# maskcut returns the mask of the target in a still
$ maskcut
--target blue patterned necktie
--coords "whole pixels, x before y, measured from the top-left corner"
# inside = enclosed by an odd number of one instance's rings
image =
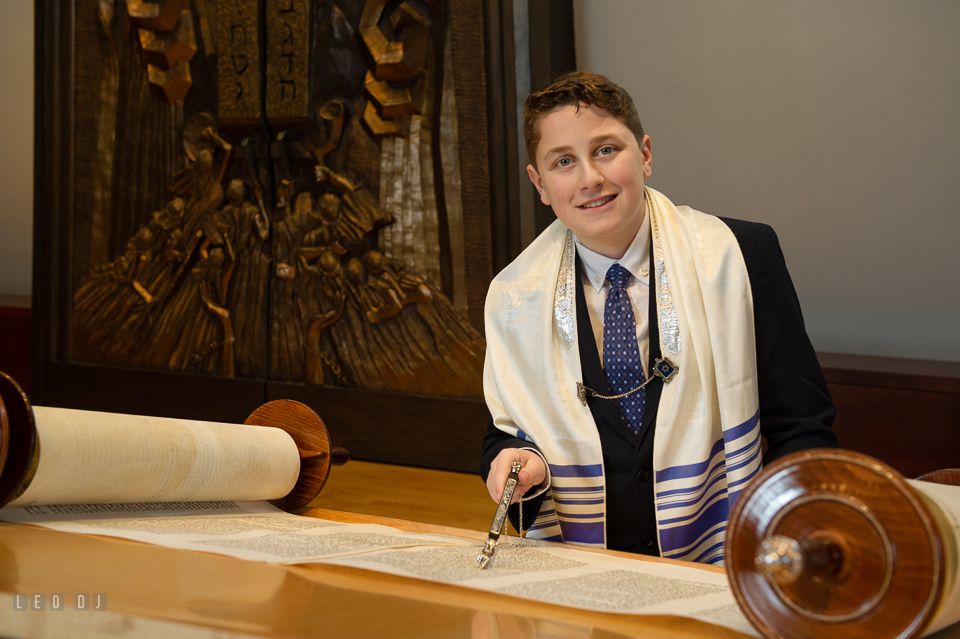
[[[636,321],[626,288],[632,274],[626,269],[615,262],[607,272],[606,277],[611,286],[606,299],[604,313],[603,350],[604,368],[611,394],[618,394],[637,388],[645,381],[636,334]],[[616,400],[624,420],[635,434],[639,434],[643,416],[645,401],[645,388],[637,392]]]

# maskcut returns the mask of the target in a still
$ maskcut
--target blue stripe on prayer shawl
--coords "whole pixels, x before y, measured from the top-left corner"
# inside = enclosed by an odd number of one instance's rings
[[[561,520],[560,525],[562,532],[563,540],[569,542],[602,544],[604,540],[604,525],[603,521],[591,523],[581,522],[570,522]]]
[[[723,436],[726,441],[734,441],[747,434],[755,428],[759,417],[759,408],[754,415],[743,423],[731,429],[723,431]]]
[[[750,471],[750,474],[745,477],[741,477],[738,479],[727,484],[727,488],[734,486],[738,486],[748,480],[759,472],[762,467],[759,463],[757,467]],[[755,461],[759,455],[759,451],[757,454],[743,463],[738,465],[734,468],[731,468],[727,470],[735,470],[742,466],[746,466]]]
[[[656,506],[658,511],[663,511],[671,509],[688,507],[695,505],[702,500],[707,490],[719,481],[726,477],[723,473],[719,473],[706,485],[702,484],[694,488],[697,494],[684,501],[678,501]]]
[[[546,541],[564,542],[564,538],[563,538],[562,534],[539,538],[537,538]]]
[[[725,560],[725,553],[724,542],[722,541],[716,544],[693,560],[691,560],[700,563],[714,564]]]
[[[566,499],[554,497],[554,502],[559,504],[580,505],[598,505],[604,503],[604,499]]]
[[[723,554],[722,550],[724,546],[724,542],[722,541],[715,544],[709,548],[704,551],[694,559],[691,561],[697,562],[704,563],[706,558],[710,555],[720,551],[720,555],[719,558],[722,558]]]
[[[762,470],[762,466],[758,465],[756,468],[751,471],[748,475],[738,479],[732,482],[728,482],[728,491],[734,492],[730,489],[740,486],[742,486],[736,490],[739,492],[743,490],[742,484],[746,483]]]
[[[728,482],[727,489],[728,488],[730,508],[732,509],[740,493],[745,488],[745,484],[758,474],[762,469],[762,464],[756,462],[762,453],[759,437],[757,438],[753,452],[743,461],[732,466],[728,471],[732,471],[755,464],[755,467],[746,475]]]
[[[709,456],[705,461],[690,465],[676,466],[657,471],[655,480],[659,482],[692,477],[695,477],[704,473],[715,456],[723,450],[725,441],[734,441],[752,431],[756,426],[758,420],[759,412],[742,424],[728,431],[724,431],[723,436],[714,443]],[[757,440],[754,440],[739,450],[729,455],[731,457],[746,450],[755,445]],[[657,493],[662,495],[667,493]]]
[[[760,440],[757,438],[741,448],[723,457],[711,467],[703,482],[694,486],[657,492],[657,497],[662,498],[673,495],[686,494],[691,494],[704,491],[708,481],[711,486],[719,477],[710,478],[713,474],[724,467],[727,473],[750,464],[760,455]],[[724,440],[732,441],[749,432],[757,425],[758,413],[749,420],[731,431],[736,436],[728,438],[725,432],[723,438],[714,443],[709,460],[692,465],[672,467],[657,472],[657,481],[694,477],[703,474],[708,464],[723,451]],[[745,459],[726,466],[726,460],[732,460],[752,449],[755,451]],[[725,474],[721,472],[720,477]]]
[[[710,553],[704,549],[708,547],[725,541],[727,525],[726,520],[718,525],[710,528],[696,539],[669,552],[663,552],[664,557],[694,561],[693,557],[698,554],[702,557]],[[698,558],[696,561],[704,561]]]
[[[600,492],[604,491],[604,486],[571,487],[567,487],[551,486],[551,490],[555,492]]]
[[[725,490],[720,490],[705,500],[696,511],[690,514],[670,519],[658,519],[659,523],[663,525],[673,524],[686,521],[697,518],[701,512],[707,510],[715,503],[719,500],[726,502],[727,498],[727,494]],[[657,511],[666,510],[658,507]],[[694,505],[698,502],[694,502],[690,505]]]
[[[732,462],[727,467],[728,473],[751,463],[759,454],[761,447],[761,443],[759,437],[748,445],[727,455],[727,459]],[[743,460],[736,461],[739,457],[745,457]]]
[[[690,514],[683,517],[675,517],[672,519],[663,519],[659,520],[660,526],[668,526],[672,524],[683,524],[674,526],[676,528],[681,528],[691,525],[701,517],[705,517],[707,513],[709,513],[712,508],[718,504],[724,504],[724,507],[729,514],[727,494],[723,492],[719,492],[708,500],[698,508],[696,512]],[[720,520],[714,520],[712,524],[717,524]]]
[[[744,484],[759,472],[760,466],[757,461],[761,453],[760,438],[755,435],[737,450],[726,452],[725,447],[756,431],[759,419],[759,409],[753,416],[738,426],[723,432],[722,437],[713,443],[709,457],[702,462],[667,468],[656,472],[656,481],[664,483],[683,479],[698,481],[696,485],[656,492],[658,503],[657,510],[662,554],[666,557],[678,557],[704,563],[719,563],[724,561],[723,538],[716,542],[716,536],[724,534],[730,509]],[[659,519],[664,512],[677,509],[686,509],[688,514],[668,519]],[[731,473],[735,475],[738,470],[747,476],[739,477],[724,487]],[[702,549],[700,544],[710,544]],[[716,492],[708,496],[711,489]]]
[[[717,454],[723,450],[724,439],[720,438],[714,444],[707,460],[695,464],[670,467],[662,470],[656,471],[656,481],[660,482],[699,476],[705,472],[709,466],[710,462]]]
[[[529,437],[525,432],[518,428],[517,431],[516,437],[525,441],[531,441]]]
[[[699,484],[685,488],[675,488],[672,490],[667,490],[657,493],[657,498],[662,501],[666,501],[668,497],[676,498],[688,495],[694,496],[705,491],[708,487],[708,483],[711,484],[715,481],[717,477],[724,477],[722,460],[715,465]]]
[[[556,512],[553,508],[539,512],[536,521],[528,530],[529,531],[539,530],[552,528],[557,526],[558,522],[556,518]],[[555,540],[562,541],[561,535],[554,535],[543,539]]]
[[[757,436],[757,437],[752,438],[739,448],[728,453],[728,457],[733,457],[745,454],[757,445],[761,437]]]
[[[602,518],[603,514],[601,511],[596,511],[589,513],[566,513],[562,512],[558,513],[558,517],[562,520],[567,519],[591,519]]]
[[[705,476],[702,482],[698,484],[670,490],[657,492],[656,494],[658,498],[665,498],[671,496],[697,493],[703,491],[707,483],[715,480],[710,479],[714,477],[724,477],[724,472],[725,462],[723,456],[718,453],[719,459]]]
[[[727,499],[725,498],[714,501],[712,505],[698,517],[688,524],[660,530],[661,548],[664,554],[677,549],[690,546],[706,533],[719,524],[727,520],[728,516]],[[667,522],[660,522],[661,525]]]
[[[758,465],[749,475],[737,481],[732,484],[728,484],[728,497],[730,504],[730,509],[732,510],[740,494],[745,487],[740,484],[745,484],[762,470],[762,466]],[[737,490],[731,490],[731,486],[735,486],[737,485],[741,485]]]
[[[730,452],[727,454],[727,458],[733,460],[740,456],[747,455],[752,450],[760,446],[760,437],[757,436],[738,449]],[[749,457],[755,457],[755,454],[750,454]]]
[[[602,464],[582,465],[559,465],[549,464],[550,472],[553,477],[568,478],[602,477],[603,471]]]

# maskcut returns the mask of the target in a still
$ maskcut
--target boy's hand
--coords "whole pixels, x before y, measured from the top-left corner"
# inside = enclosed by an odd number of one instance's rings
[[[546,476],[546,470],[543,460],[537,453],[530,450],[510,448],[501,451],[491,464],[486,484],[490,495],[494,502],[499,502],[512,466],[513,461],[520,461],[523,467],[519,474],[519,481],[511,503],[516,503],[529,491],[539,486],[544,480]]]

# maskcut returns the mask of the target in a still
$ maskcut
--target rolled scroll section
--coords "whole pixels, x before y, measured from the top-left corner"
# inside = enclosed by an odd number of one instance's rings
[[[263,405],[241,425],[32,406],[15,381],[0,372],[0,506],[62,504],[245,500],[270,500],[288,511],[305,506],[322,490],[331,466],[346,462],[349,456],[345,450],[332,447],[325,424],[312,409],[292,400],[279,400]]]
[[[730,519],[727,540],[727,566],[732,588],[745,615],[765,637],[813,638],[826,636],[863,637],[918,637],[960,620],[956,572],[958,537],[960,526],[960,488],[909,481],[881,461],[850,451],[824,449],[798,453],[784,458],[765,469],[739,497]]]

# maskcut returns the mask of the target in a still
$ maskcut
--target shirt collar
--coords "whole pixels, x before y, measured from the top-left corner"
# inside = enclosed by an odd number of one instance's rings
[[[650,237],[649,212],[645,211],[644,218],[636,236],[621,259],[615,260],[600,254],[582,245],[579,239],[574,235],[577,251],[582,263],[584,272],[595,291],[599,293],[606,281],[606,273],[614,263],[618,263],[629,271],[637,281],[649,287],[649,274],[643,276],[642,272],[648,269],[650,253]]]

